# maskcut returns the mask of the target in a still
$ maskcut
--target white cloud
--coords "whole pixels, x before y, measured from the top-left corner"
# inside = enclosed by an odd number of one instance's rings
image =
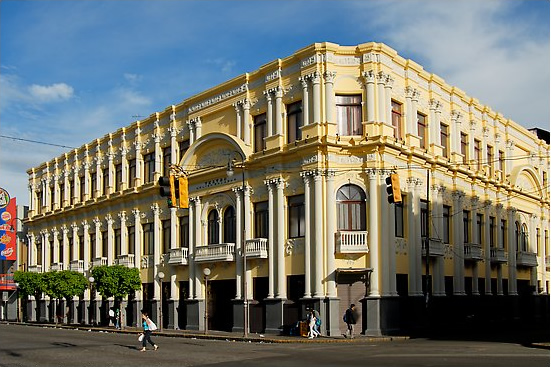
[[[41,102],[52,102],[61,101],[69,99],[73,96],[74,91],[72,87],[64,83],[56,83],[49,86],[45,86],[39,85],[34,84],[29,87],[29,91],[32,98],[37,100]]]

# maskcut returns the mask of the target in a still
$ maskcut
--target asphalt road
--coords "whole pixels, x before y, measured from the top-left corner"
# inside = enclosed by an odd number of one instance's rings
[[[549,349],[526,346],[512,342],[414,339],[395,341],[340,343],[313,343],[303,342],[278,344],[212,340],[153,336],[154,341],[159,345],[159,351],[140,352],[136,335],[105,332],[93,332],[82,329],[76,330],[8,324],[0,324],[0,367],[31,366],[100,366],[104,367],[113,366],[262,366],[286,367],[372,366],[527,366],[535,367],[550,365]]]

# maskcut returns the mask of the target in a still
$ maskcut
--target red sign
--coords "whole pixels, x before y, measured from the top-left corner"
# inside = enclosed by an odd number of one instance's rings
[[[17,247],[16,226],[14,224],[16,216],[16,198],[10,199],[8,193],[4,189],[0,188],[0,260],[17,260],[17,255],[16,251]]]

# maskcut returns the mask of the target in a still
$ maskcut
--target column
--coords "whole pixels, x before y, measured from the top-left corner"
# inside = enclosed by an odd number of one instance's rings
[[[266,120],[267,128],[267,135],[268,137],[273,135],[273,110],[272,99],[272,95],[271,91],[264,91],[264,94],[266,98],[267,102],[267,107],[266,116],[267,122]]]
[[[471,238],[469,242],[470,245],[483,245],[477,242],[477,238],[479,229],[477,225],[477,214],[476,210],[479,206],[479,197],[476,196],[471,198],[471,207],[470,220],[471,218],[470,224],[471,228],[470,232],[471,234]],[[478,280],[478,261],[474,261],[472,265],[473,269],[472,280],[472,295],[479,295]]]
[[[276,298],[283,299],[287,299],[287,297],[285,266],[285,245],[284,238],[285,240],[284,231],[285,226],[284,223],[284,194],[283,192],[285,184],[284,179],[278,179],[276,184],[277,194],[276,192],[277,202],[277,232],[276,234],[277,242],[276,246],[277,250],[277,277]]]
[[[432,185],[432,194],[430,202],[431,206],[431,214],[429,219],[431,224],[431,232],[433,238],[438,237],[439,244],[443,246],[442,234],[443,232],[443,202],[442,197],[445,187],[438,185]],[[438,256],[433,259],[433,295],[438,296],[445,296],[445,284],[444,261],[444,256]]]
[[[56,169],[53,177],[54,183],[54,194],[53,192],[54,197],[52,199],[52,210],[56,210],[59,209],[60,205],[59,190],[59,174],[57,173],[57,169]]]
[[[371,70],[363,73],[365,85],[366,94],[367,108],[367,122],[372,124],[375,120],[375,73]]]
[[[194,299],[196,294],[194,285],[195,269],[195,264],[194,257],[196,245],[195,244],[195,219],[196,215],[195,210],[195,198],[190,197],[189,214],[189,244],[188,255],[189,253],[188,262],[188,282],[189,286],[188,297],[189,300]]]
[[[485,295],[491,295],[491,274],[490,243],[490,208],[492,204],[491,200],[486,200],[484,203],[484,243],[483,247],[484,255],[484,262],[485,284]],[[499,223],[495,223],[495,224],[499,230]]]
[[[102,255],[106,256],[107,254],[107,264],[110,265],[114,265],[114,257],[113,230],[113,226],[114,220],[111,215],[112,214],[107,214],[106,218],[107,228],[107,243],[108,253]]]
[[[496,222],[497,230],[497,248],[505,249],[503,234],[501,227],[503,204],[498,202],[496,205],[496,218],[497,224]],[[503,285],[502,264],[498,262],[496,271],[497,275],[497,295],[503,295]]]
[[[156,133],[154,136],[154,154],[155,158],[154,169],[154,182],[157,182],[158,178],[162,175],[162,151],[160,143],[161,139],[161,137],[160,133]],[[172,149],[171,152],[172,154]]]
[[[49,271],[50,269],[51,264],[49,260],[50,260],[50,253],[49,238],[49,234],[48,230],[44,229],[46,230],[41,231],[42,237],[41,245],[42,247],[42,271],[45,272]]]
[[[62,199],[61,207],[63,207],[67,205],[68,198],[70,197],[71,193],[69,181],[69,174],[70,174],[68,170],[65,170],[63,174],[64,176],[64,196],[60,199]]]
[[[251,206],[250,195],[251,191],[249,186],[247,184],[243,193],[243,197],[245,209],[244,216],[245,225],[244,242],[245,242],[251,238],[251,227],[252,229],[251,220],[251,209],[250,211]],[[253,290],[252,283],[252,269],[247,268],[247,272],[245,275],[247,278],[247,287],[246,292],[248,300],[253,299],[253,295],[252,290]]]
[[[76,223],[72,223],[74,224],[71,224],[72,229],[72,233],[73,245],[72,252],[70,255],[70,259],[73,260],[78,260],[79,258],[79,251],[80,247],[78,233],[78,226]]]
[[[109,194],[113,193],[114,189],[114,174],[115,176],[114,167],[114,155],[110,152],[108,156],[108,183],[109,181],[108,188],[108,193],[103,193],[105,194]],[[67,190],[67,186],[65,186],[66,188],[66,192]]]
[[[195,124],[193,119],[186,121],[187,126],[190,133],[190,140],[189,138],[190,145],[192,145],[196,139],[195,134]]]
[[[465,280],[464,264],[464,260],[463,256],[464,252],[463,223],[463,201],[465,194],[460,191],[454,191],[452,194],[454,203],[453,212],[459,214],[453,215],[453,222],[454,232],[453,238],[454,242],[453,246],[454,250],[454,295],[465,295],[465,288],[464,284]]]
[[[121,145],[121,162],[122,174],[121,189],[119,190],[124,190],[130,187],[128,169],[129,165],[127,157],[128,150],[125,146],[124,139]]]
[[[268,298],[274,298],[274,280],[275,276],[274,267],[274,260],[276,255],[275,246],[276,241],[274,227],[275,210],[274,205],[274,190],[271,181],[267,180],[263,182],[267,185],[268,193],[268,207],[269,213],[268,236]]]
[[[102,186],[103,175],[101,165],[102,160],[101,153],[101,148],[99,144],[96,147],[96,153],[95,157],[96,167],[96,187],[91,188],[93,191],[93,196],[97,198],[98,197],[99,197],[101,192]],[[108,193],[103,193],[104,195]]]
[[[83,162],[84,168],[84,174],[82,178],[85,182],[84,183],[84,193],[82,193],[82,197],[84,202],[88,200],[91,196],[91,193],[94,188],[90,188],[90,164],[88,161],[88,151],[86,151],[86,159],[84,163]]]
[[[369,244],[370,249],[369,254],[369,265],[373,270],[371,276],[370,296],[375,297],[380,297],[380,277],[379,256],[379,232],[378,213],[379,203],[377,190],[378,186],[378,172],[374,169],[368,171],[369,179]]]
[[[141,152],[141,143],[138,137],[137,139],[134,143],[135,147],[136,160],[135,177],[135,181],[134,183],[130,183],[130,185],[134,184],[134,187],[139,187],[143,181],[141,177],[142,177],[143,165],[143,156]],[[140,129],[136,129],[136,134],[140,133]]]
[[[321,101],[320,78],[320,74],[317,70],[313,75],[312,79],[313,87],[313,123],[321,123]]]
[[[233,104],[236,114],[236,137],[239,139],[243,140],[242,131],[242,124],[241,107],[239,103],[237,103]]]
[[[195,227],[194,231],[195,237],[195,241],[194,249],[201,245],[202,241],[201,236],[201,215],[202,209],[201,200],[198,196],[195,199]],[[193,271],[194,287],[193,285],[194,295],[194,299],[202,299],[201,288],[202,290],[201,279],[202,275],[198,270],[196,265],[194,262],[193,270],[190,265],[190,272]]]
[[[141,219],[142,213],[137,209],[133,209],[132,212],[134,216],[135,238],[133,246],[134,246],[134,267],[140,269],[142,253],[142,241],[143,235],[142,230]]]
[[[305,212],[305,233],[304,256],[304,267],[305,281],[304,279],[305,289],[304,298],[311,298],[311,286],[312,282],[311,277],[311,237],[310,233],[311,225],[311,206],[310,177],[310,172],[300,172],[304,182]]]
[[[327,254],[326,252],[327,260],[327,291],[326,293],[328,297],[336,298],[337,296],[336,272],[335,255],[335,234],[337,230],[336,223],[337,220],[336,215],[336,203],[335,180],[335,171],[328,170],[326,173],[326,221],[327,231],[326,235],[327,247]]]
[[[334,85],[334,80],[337,72],[331,72],[327,71],[324,73],[325,83],[325,121],[334,123],[336,122],[334,116],[335,105],[334,98],[335,98],[333,89]]]
[[[242,293],[243,279],[243,254],[244,248],[242,248],[243,240],[243,225],[244,215],[243,211],[242,192],[241,188],[235,187],[232,189],[235,194],[236,200],[236,246],[235,250],[236,256],[236,267],[235,271],[236,279],[236,299],[241,299],[244,293]]]
[[[385,105],[385,91],[384,89],[386,81],[386,76],[383,72],[379,72],[377,75],[377,109],[376,118],[378,122],[386,122]]]
[[[246,98],[243,103],[243,115],[244,141],[246,145],[250,146],[251,144],[251,130],[250,119],[251,121],[250,114],[250,101]]]
[[[384,109],[385,123],[390,124],[392,124],[392,107],[391,103],[392,93],[392,85],[394,81],[390,75],[386,75],[385,90],[385,98]]]
[[[515,225],[516,211],[517,209],[513,207],[509,207],[507,210],[508,219],[507,220],[507,237],[508,259],[508,289],[509,295],[517,295],[517,286],[516,257],[516,253],[518,250],[516,247],[516,243],[517,239],[515,235]]]
[[[160,250],[160,233],[161,223],[160,219],[161,209],[157,203],[154,203],[151,207],[153,214],[153,228],[154,236],[153,257],[154,277],[155,281],[153,282],[154,288],[153,300],[157,302],[160,298],[161,292],[161,282],[157,276],[157,268],[159,264],[159,260],[161,255]]]
[[[197,117],[195,122],[196,138],[197,139],[199,139],[202,135],[202,125],[201,118],[199,117]]]
[[[408,190],[410,193],[410,202],[407,209],[408,213],[408,252],[409,256],[408,260],[409,268],[409,296],[422,296],[422,252],[420,219],[420,198],[419,193],[420,189],[423,185],[419,179],[411,178],[407,179]]]
[[[379,221],[380,235],[380,270],[379,274],[381,282],[380,290],[381,296],[391,296],[390,287],[392,277],[395,277],[395,270],[390,268],[390,263],[391,257],[395,257],[395,253],[390,253],[390,248],[395,242],[395,220],[394,222],[395,205],[385,203],[381,200]],[[386,185],[378,185],[378,197],[383,198],[387,197],[386,189]],[[387,172],[382,174],[385,176],[392,172]],[[370,247],[373,247],[375,244],[370,243]]]
[[[62,256],[63,260],[63,267],[64,269],[68,269],[69,265],[69,259],[68,238],[69,229],[66,225],[62,225],[61,229],[62,231],[62,242],[63,252]],[[32,263],[29,258],[29,264],[33,264]],[[30,256],[31,256],[31,252],[30,250],[29,255]],[[34,246],[30,246],[31,250],[33,247]]]
[[[93,220],[95,228],[95,246],[92,250],[92,260],[104,256],[99,249],[102,248],[101,229],[101,220],[97,217],[96,216]]]
[[[303,118],[303,123],[306,127],[310,122],[309,115],[309,102],[308,81],[308,77],[300,77],[299,80],[301,84],[303,92],[303,98],[302,102],[303,106],[302,105],[303,112],[302,110]]]
[[[121,248],[120,255],[123,256],[128,254],[127,233],[127,226],[126,224],[127,216],[125,211],[121,211],[118,215],[118,216],[120,220],[120,227],[121,239],[120,237]]]
[[[53,263],[59,263],[60,254],[59,237],[58,238],[59,232],[55,226],[51,230],[52,235],[53,239]]]
[[[89,231],[90,227],[89,223],[86,220],[82,222],[83,232],[84,250],[84,254],[81,254],[81,258],[83,259],[84,263],[84,270],[88,272],[90,261],[91,263],[90,255],[91,251],[90,244],[90,235]]]
[[[279,136],[283,135],[283,125],[282,104],[282,100],[283,92],[282,88],[278,86],[275,91],[275,134],[279,135]]]
[[[314,290],[313,288],[315,298],[320,298],[324,296],[323,285],[323,206],[322,176],[320,171],[315,172],[313,177],[314,183],[314,218],[315,222],[313,239],[314,253]]]
[[[439,133],[439,125],[440,121],[437,119],[437,115],[436,111],[439,107],[439,103],[436,99],[431,99],[429,105],[430,112],[429,116],[428,127],[428,142],[427,146],[429,147],[432,145],[440,145],[439,136],[438,131]]]

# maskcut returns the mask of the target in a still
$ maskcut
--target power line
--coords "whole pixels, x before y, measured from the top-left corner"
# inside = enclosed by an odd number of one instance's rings
[[[76,149],[78,148],[74,147],[62,145],[51,143],[41,141],[26,139],[8,136],[2,135],[0,135],[0,138],[9,139],[17,141],[20,141],[32,143],[45,145],[58,147],[72,149]]]

